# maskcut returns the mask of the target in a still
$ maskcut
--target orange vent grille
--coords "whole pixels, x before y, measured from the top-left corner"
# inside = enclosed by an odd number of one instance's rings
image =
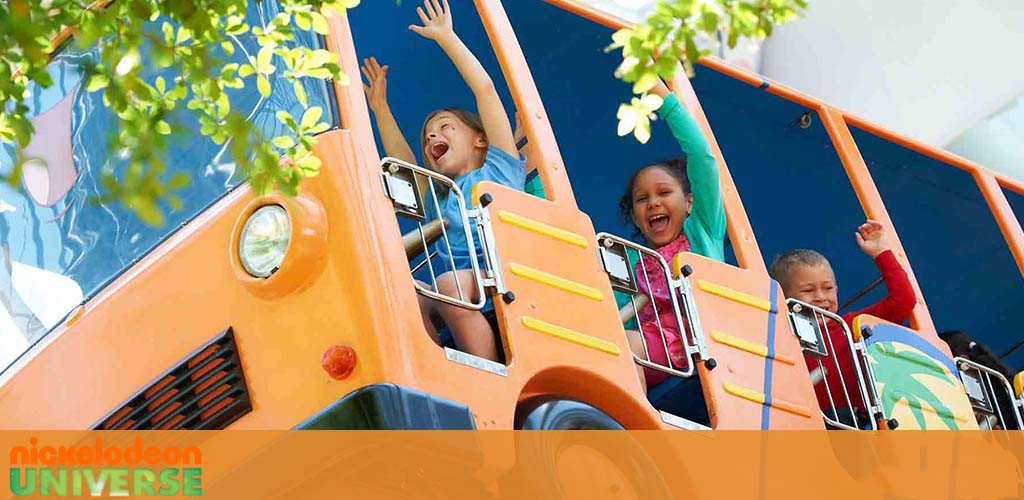
[[[222,429],[252,410],[251,400],[245,380],[232,330],[229,328],[140,391],[92,428],[99,430],[168,430],[172,429],[213,430]]]

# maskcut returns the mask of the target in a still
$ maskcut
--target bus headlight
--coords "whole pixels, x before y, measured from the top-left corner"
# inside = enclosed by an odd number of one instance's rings
[[[266,205],[255,210],[246,221],[242,229],[239,240],[239,255],[242,265],[250,275],[260,278],[268,278],[278,270],[285,256],[290,243],[291,235],[291,225],[289,217],[285,209],[279,205]]]

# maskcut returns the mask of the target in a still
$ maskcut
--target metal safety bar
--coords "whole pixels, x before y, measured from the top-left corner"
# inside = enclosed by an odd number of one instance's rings
[[[1024,402],[1017,398],[1010,383],[1002,373],[968,359],[957,356],[954,360],[958,369],[960,378],[964,385],[965,390],[978,418],[979,426],[985,429],[1012,429],[1006,425],[1012,417],[1016,423],[1016,430],[1024,429]],[[1011,407],[1007,408],[1000,404],[999,391],[1005,392],[1006,400],[1011,401]],[[992,423],[992,417],[997,420]]]
[[[423,260],[411,269],[411,274],[415,276],[425,265],[429,273],[430,283],[414,280],[417,292],[429,298],[466,309],[481,310],[486,303],[485,286],[494,286],[501,283],[499,273],[495,272],[496,256],[487,254],[494,251],[493,243],[484,243],[484,237],[490,230],[487,212],[483,208],[466,209],[465,199],[460,189],[450,178],[422,167],[390,157],[381,160],[381,177],[384,190],[393,203],[396,215],[415,222],[416,229],[403,237],[407,255],[413,264],[415,254],[424,254]],[[456,270],[455,260],[452,254],[448,226],[453,222],[443,217],[441,200],[454,196],[458,203],[459,215],[467,245],[477,299],[473,300],[466,296],[457,273],[451,273],[457,292],[453,295],[441,293],[438,287],[439,276],[433,261],[440,256],[441,252],[431,250],[435,245],[446,250],[448,270]],[[485,249],[485,267],[481,267],[476,254],[473,227],[481,238],[481,248]],[[503,287],[499,287],[498,292],[503,293]],[[414,244],[418,236],[419,244]]]
[[[650,305],[654,318],[653,325],[657,330],[668,364],[664,365],[652,361],[647,343],[643,341],[644,357],[634,354],[635,363],[676,377],[691,377],[695,371],[695,362],[708,359],[707,349],[693,297],[691,285],[685,274],[674,278],[666,261],[655,251],[622,238],[606,233],[598,233],[597,238],[599,259],[614,289],[629,295],[631,303],[619,314],[624,323],[636,315],[639,321],[639,314]],[[651,290],[651,279],[658,276],[652,273],[655,269],[648,269],[642,256],[650,256],[656,260],[670,297],[674,322],[668,326],[663,324],[657,303],[645,294],[641,283],[646,284],[646,290]],[[669,349],[666,327],[674,327],[678,332],[688,360],[686,366],[675,366]],[[636,251],[640,256],[636,270],[629,264],[628,250]],[[643,336],[644,326],[638,321],[639,334]]]
[[[804,352],[814,358],[814,363],[808,363],[811,379],[817,393],[823,388],[828,400],[828,407],[822,406],[822,416],[829,425],[848,430],[877,429],[877,420],[885,418],[874,381],[874,376],[866,357],[866,350],[862,340],[855,341],[849,327],[843,318],[829,311],[795,299],[787,299],[788,315],[794,334],[798,337]],[[841,327],[845,344],[850,354],[853,373],[843,369],[840,357],[836,348],[836,342],[828,332],[828,326],[830,321]],[[866,419],[859,417],[846,384],[847,379],[855,381],[860,397],[871,414]],[[851,418],[846,422],[841,421],[839,411],[847,409]],[[830,380],[839,382],[840,394],[834,394]]]

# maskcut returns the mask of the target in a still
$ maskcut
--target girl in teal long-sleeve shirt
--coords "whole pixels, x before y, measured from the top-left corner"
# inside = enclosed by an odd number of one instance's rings
[[[686,157],[649,164],[633,174],[620,201],[620,208],[624,217],[633,223],[648,245],[655,249],[666,261],[671,262],[676,253],[688,251],[723,262],[726,219],[720,191],[717,163],[698,125],[664,84],[660,83],[651,91],[665,99],[657,113],[668,126]],[[641,359],[645,357],[643,342],[647,344],[647,352],[652,362],[680,369],[688,364],[666,285],[660,266],[652,257],[643,257],[643,264],[637,263],[637,276],[642,277],[644,268],[647,272],[647,280],[640,279],[640,289],[652,301],[637,316],[641,332],[629,331],[631,348]],[[666,374],[645,368],[643,377],[648,388],[665,380]],[[666,338],[663,344],[658,326],[659,319]]]

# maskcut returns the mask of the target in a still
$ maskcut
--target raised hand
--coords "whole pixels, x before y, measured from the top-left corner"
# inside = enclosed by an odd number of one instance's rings
[[[453,35],[454,31],[448,0],[443,0],[439,4],[438,0],[424,0],[424,7],[418,7],[417,12],[424,26],[409,25],[409,29],[426,38],[436,41],[440,41],[443,37]]]
[[[364,83],[363,86],[370,108],[376,113],[387,108],[387,83],[386,76],[389,69],[387,65],[381,66],[374,57],[363,60],[363,64],[361,70],[368,83]]]
[[[856,237],[857,243],[861,250],[872,258],[874,258],[885,251],[891,249],[884,226],[879,222],[869,219],[857,229]]]

